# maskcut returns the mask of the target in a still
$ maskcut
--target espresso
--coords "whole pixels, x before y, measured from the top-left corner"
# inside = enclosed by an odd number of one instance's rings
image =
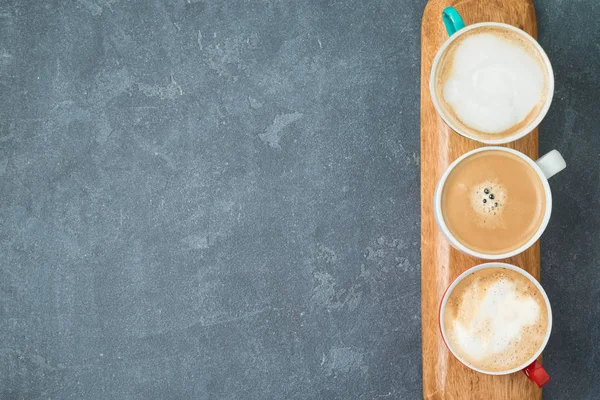
[[[548,72],[542,55],[536,46],[518,33],[504,27],[486,26],[468,31],[451,43],[442,56],[436,69],[435,82],[436,96],[439,100],[442,113],[450,122],[461,130],[475,137],[487,140],[502,139],[513,135],[535,121],[545,106],[549,83]]]
[[[546,198],[542,180],[532,166],[515,154],[498,150],[489,150],[476,153],[466,158],[453,168],[442,187],[441,204],[443,219],[449,231],[461,244],[476,252],[492,255],[504,254],[516,250],[528,242],[538,231],[543,221],[546,208]]]
[[[534,356],[543,344],[548,330],[549,312],[543,296],[535,285],[524,275],[506,268],[494,267],[479,270],[463,279],[450,294],[443,313],[443,324],[448,344],[457,355],[473,367],[490,372],[498,372],[507,371],[521,366]]]

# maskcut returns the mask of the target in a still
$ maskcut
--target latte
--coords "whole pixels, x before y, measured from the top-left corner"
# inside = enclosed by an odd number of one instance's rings
[[[443,326],[447,343],[455,354],[474,367],[484,371],[493,372],[507,371],[522,366],[535,355],[544,343],[549,327],[549,311],[544,298],[539,289],[525,276],[508,268],[492,267],[479,270],[467,276],[457,284],[449,295],[443,313]]]
[[[491,255],[505,254],[520,248],[535,236],[543,222],[546,208],[546,196],[542,180],[536,171],[527,161],[510,152],[498,150],[487,150],[470,155],[455,166],[448,176],[441,190],[441,208],[444,222],[453,237],[470,250]]]
[[[548,95],[549,76],[553,72],[544,64],[545,56],[539,48],[520,32],[500,26],[486,26],[467,31],[451,43],[439,60],[434,79],[436,96],[439,100],[440,111],[449,123],[470,135],[483,140],[494,140],[507,138],[520,132],[536,120],[544,108]]]

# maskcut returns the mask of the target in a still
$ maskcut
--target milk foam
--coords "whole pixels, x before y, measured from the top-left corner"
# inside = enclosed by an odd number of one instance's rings
[[[480,287],[475,282],[464,294],[463,303],[469,304],[469,318],[464,319],[459,315],[452,325],[452,334],[463,351],[467,355],[472,359],[482,359],[509,350],[512,344],[520,338],[525,328],[536,323],[540,317],[540,307],[534,299],[528,296],[523,297],[517,290],[516,285],[512,282],[502,279],[486,287],[486,294],[481,298]],[[476,304],[470,303],[477,300]]]
[[[444,99],[453,109],[459,119],[466,125],[480,132],[491,134],[504,132],[524,120],[536,105],[543,100],[545,85],[545,74],[543,66],[538,59],[517,42],[508,40],[491,33],[482,33],[468,36],[459,43],[452,61],[453,65],[443,89]]]
[[[490,229],[494,229],[503,226],[503,221],[502,216],[507,200],[507,190],[502,184],[497,181],[491,180],[485,180],[484,182],[469,188],[464,185],[466,190],[470,190],[469,194],[471,206],[473,211],[478,217],[478,225],[482,227],[486,227]]]

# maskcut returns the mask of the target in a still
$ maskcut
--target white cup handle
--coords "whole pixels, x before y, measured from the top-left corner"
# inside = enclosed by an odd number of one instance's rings
[[[540,168],[544,174],[547,179],[549,179],[556,174],[566,168],[566,163],[564,159],[560,153],[556,150],[552,150],[547,153],[536,161],[536,163]]]

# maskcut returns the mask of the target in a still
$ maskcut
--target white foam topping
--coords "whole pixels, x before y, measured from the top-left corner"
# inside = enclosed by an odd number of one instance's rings
[[[536,104],[543,100],[545,83],[544,68],[540,61],[519,44],[490,33],[472,34],[462,40],[454,54],[452,69],[445,84],[443,94],[445,100],[453,109],[459,119],[466,125],[478,131],[491,134],[503,132],[524,120]]]
[[[469,314],[468,322],[463,325],[460,320],[460,309],[458,317],[452,325],[453,334],[457,343],[467,355],[474,359],[483,359],[491,355],[501,353],[509,349],[512,343],[520,338],[524,328],[537,322],[540,314],[540,307],[533,298],[520,296],[515,284],[506,280],[500,280],[487,287],[482,301],[480,301],[479,286],[475,283],[464,293],[463,304],[468,304]]]

